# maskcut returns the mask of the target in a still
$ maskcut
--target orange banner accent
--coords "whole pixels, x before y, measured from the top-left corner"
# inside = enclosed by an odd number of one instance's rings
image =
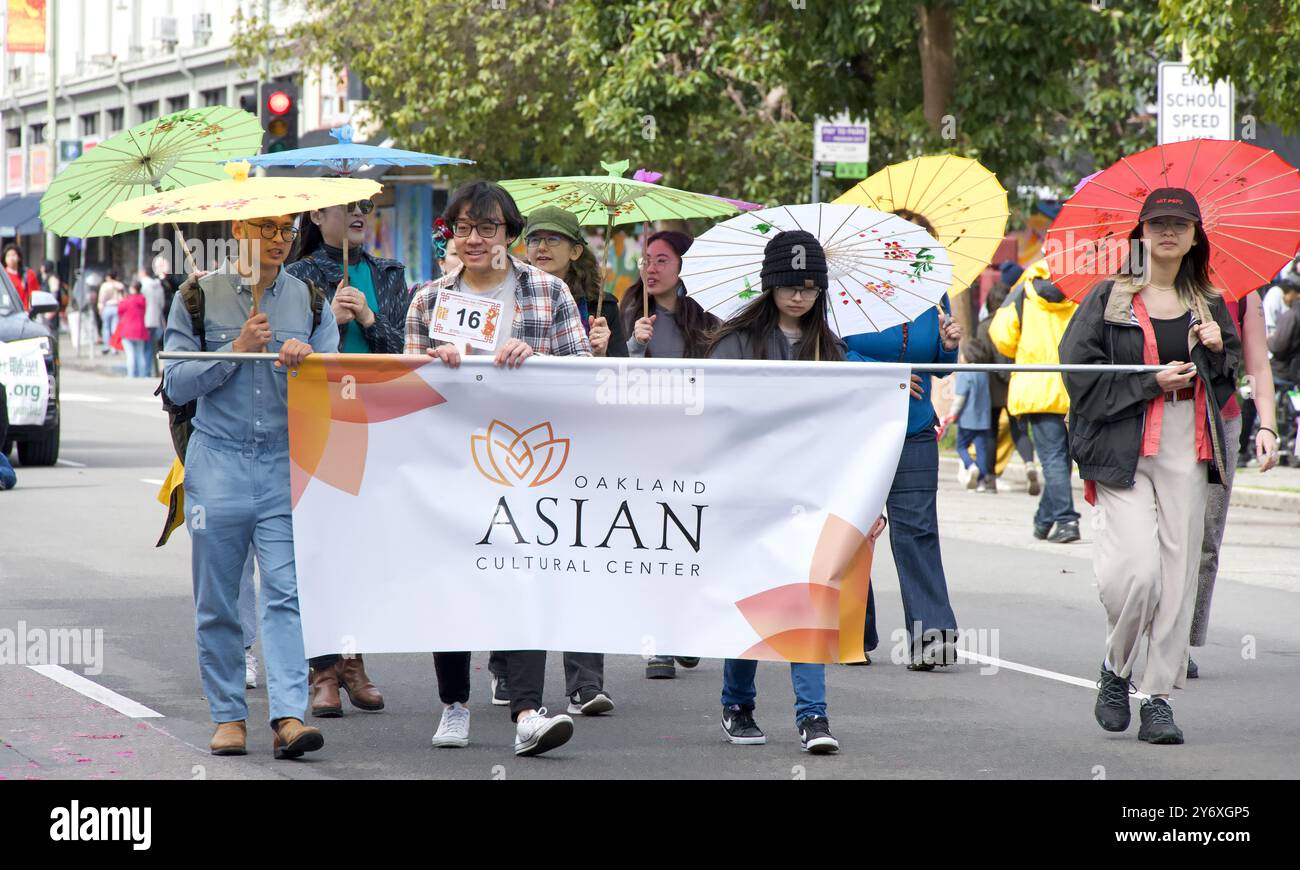
[[[46,53],[46,0],[8,0],[7,10],[6,49],[8,53]]]

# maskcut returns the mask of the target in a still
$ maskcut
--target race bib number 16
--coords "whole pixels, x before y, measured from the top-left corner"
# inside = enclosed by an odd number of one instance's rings
[[[504,305],[498,301],[444,289],[439,292],[430,324],[430,338],[438,340],[453,342],[462,347],[467,344],[473,348],[492,352],[496,346],[500,321]]]

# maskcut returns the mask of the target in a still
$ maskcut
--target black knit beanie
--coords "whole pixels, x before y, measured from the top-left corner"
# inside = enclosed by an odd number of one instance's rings
[[[761,287],[765,290],[783,286],[828,289],[828,271],[824,251],[816,237],[806,230],[781,231],[766,244],[761,274]]]

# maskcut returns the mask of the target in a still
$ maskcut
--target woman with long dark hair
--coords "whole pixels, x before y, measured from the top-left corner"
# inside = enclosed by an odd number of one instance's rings
[[[1094,569],[1108,624],[1107,648],[1098,683],[1095,717],[1104,730],[1118,732],[1129,728],[1131,681],[1144,639],[1146,652],[1140,690],[1151,697],[1141,703],[1139,739],[1156,745],[1184,742],[1168,699],[1173,689],[1183,687],[1188,661],[1189,639],[1209,485],[1225,478],[1228,449],[1221,410],[1234,393],[1242,347],[1224,300],[1209,280],[1210,246],[1194,196],[1187,190],[1166,187],[1148,195],[1130,240],[1139,256],[1135,273],[1114,276],[1089,290],[1060,342],[1060,359],[1065,364],[1158,364],[1170,366],[1158,372],[1064,374],[1069,395],[1071,452],[1085,481],[1085,499],[1098,510]]]
[[[666,230],[653,233],[647,238],[639,263],[639,277],[622,296],[620,312],[625,333],[630,334],[626,346],[631,357],[672,358],[703,358],[708,350],[711,332],[721,324],[717,317],[708,313],[693,299],[688,296],[680,278],[682,258],[694,240],[685,232]],[[655,655],[647,660],[646,675],[647,679],[670,679],[676,676],[676,664],[693,669],[700,660],[695,657]]]
[[[410,298],[403,264],[396,260],[376,257],[364,247],[374,207],[373,201],[369,199],[303,213],[299,220],[299,234],[285,270],[295,277],[315,283],[325,292],[340,328],[340,353],[403,353],[405,318]],[[348,244],[349,286],[343,286],[343,244],[346,237]]]
[[[405,339],[405,318],[410,298],[402,262],[376,257],[364,247],[375,203],[368,199],[303,213],[299,218],[297,239],[284,270],[292,276],[320,287],[328,300],[339,328],[339,353],[401,354]],[[355,708],[372,713],[385,709],[384,697],[366,672],[362,656],[323,655],[310,659],[311,715],[329,718],[342,716],[341,689]],[[343,247],[345,239],[348,245],[348,284],[344,284]]]
[[[10,280],[16,289],[25,309],[31,309],[30,298],[32,293],[40,289],[40,283],[34,271],[25,267],[21,250],[16,244],[6,244],[3,250],[3,264]]]
[[[713,359],[844,361],[847,345],[833,333],[827,319],[826,290],[830,281],[824,252],[816,237],[804,230],[780,232],[766,244],[761,275],[762,294],[714,334],[707,355]],[[795,699],[795,722],[802,749],[814,754],[836,753],[840,745],[829,729],[824,664],[791,662],[790,670]],[[720,724],[727,742],[740,745],[762,745],[767,738],[755,721],[757,661],[745,659],[727,659],[724,663]],[[884,527],[882,519],[872,528],[872,541]]]

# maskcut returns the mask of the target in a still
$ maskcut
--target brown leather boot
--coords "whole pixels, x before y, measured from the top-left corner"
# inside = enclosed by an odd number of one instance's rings
[[[312,716],[324,718],[333,718],[342,716],[341,699],[339,693],[339,661],[332,665],[321,669],[311,668],[309,676],[311,698],[310,705]]]
[[[274,733],[273,754],[275,759],[291,759],[299,757],[305,753],[321,749],[324,745],[323,734],[319,729],[305,725],[302,721],[295,718],[283,718],[272,724]]]
[[[361,655],[341,658],[338,664],[339,680],[343,689],[347,694],[352,705],[364,711],[379,711],[384,709],[384,701],[381,693],[366,674],[362,657]]]
[[[246,755],[246,722],[242,720],[229,722],[219,723],[210,742],[211,753],[215,756],[225,756]]]

